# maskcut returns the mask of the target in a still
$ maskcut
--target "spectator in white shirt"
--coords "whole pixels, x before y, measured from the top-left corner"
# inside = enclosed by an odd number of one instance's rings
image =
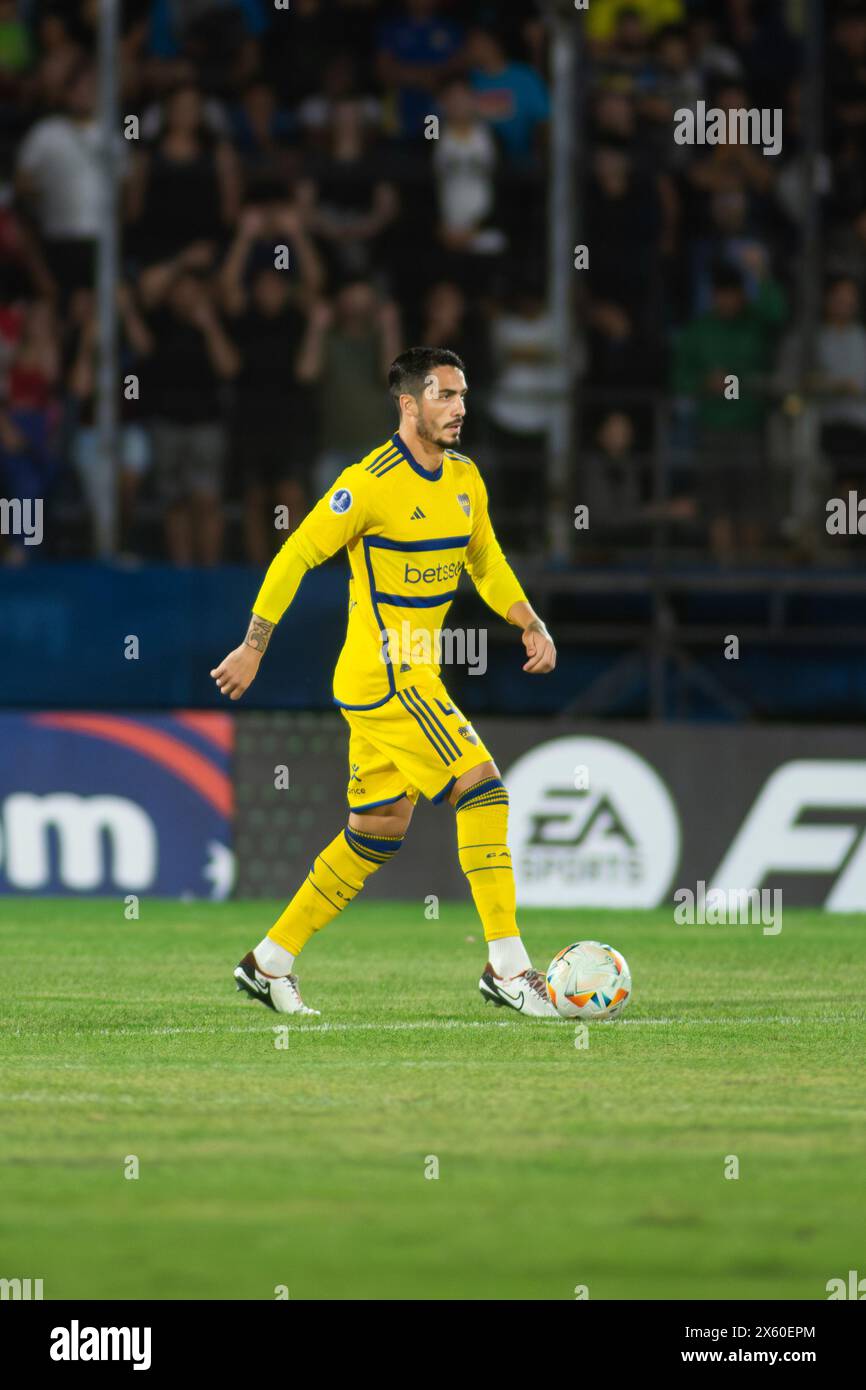
[[[487,125],[477,114],[476,99],[466,80],[456,79],[447,85],[442,97],[444,119],[433,157],[439,212],[439,237],[451,252],[489,255],[501,252],[505,244],[504,233],[489,224],[494,212],[497,151],[495,141]]]
[[[43,239],[49,270],[65,294],[92,284],[96,244],[100,223],[100,130],[95,115],[95,71],[89,62],[78,67],[71,76],[66,91],[66,112],[39,119],[23,139],[17,162],[16,191],[23,204],[30,209]],[[119,139],[118,150],[124,143]]]

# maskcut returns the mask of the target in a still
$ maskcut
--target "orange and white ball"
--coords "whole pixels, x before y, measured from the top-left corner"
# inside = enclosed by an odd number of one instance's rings
[[[631,973],[623,954],[609,945],[594,941],[582,941],[563,948],[553,959],[546,973],[547,989],[552,1002],[562,1017],[590,1020],[611,1020],[621,1015],[632,995]]]

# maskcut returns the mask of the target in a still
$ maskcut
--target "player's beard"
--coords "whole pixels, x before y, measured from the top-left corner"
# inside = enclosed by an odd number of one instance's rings
[[[419,437],[427,443],[437,448],[446,449],[460,440],[460,428],[453,432],[453,438],[435,433],[434,428],[426,423],[423,418],[419,418],[416,429]]]

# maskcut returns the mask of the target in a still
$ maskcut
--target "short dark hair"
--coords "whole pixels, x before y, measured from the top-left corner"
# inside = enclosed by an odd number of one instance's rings
[[[391,364],[388,375],[388,384],[390,393],[399,410],[399,399],[402,394],[411,394],[416,400],[420,398],[426,383],[426,379],[432,368],[439,366],[450,366],[465,372],[465,367],[461,358],[453,351],[443,348],[421,347],[413,347],[399,355]]]

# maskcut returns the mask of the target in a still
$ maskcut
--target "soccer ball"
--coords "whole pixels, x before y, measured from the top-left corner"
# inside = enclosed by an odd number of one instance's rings
[[[595,941],[582,941],[566,947],[555,956],[547,971],[546,978],[548,993],[558,1013],[565,1018],[609,1020],[620,1016],[630,999],[632,991],[631,975],[626,961],[622,954],[611,946]]]

